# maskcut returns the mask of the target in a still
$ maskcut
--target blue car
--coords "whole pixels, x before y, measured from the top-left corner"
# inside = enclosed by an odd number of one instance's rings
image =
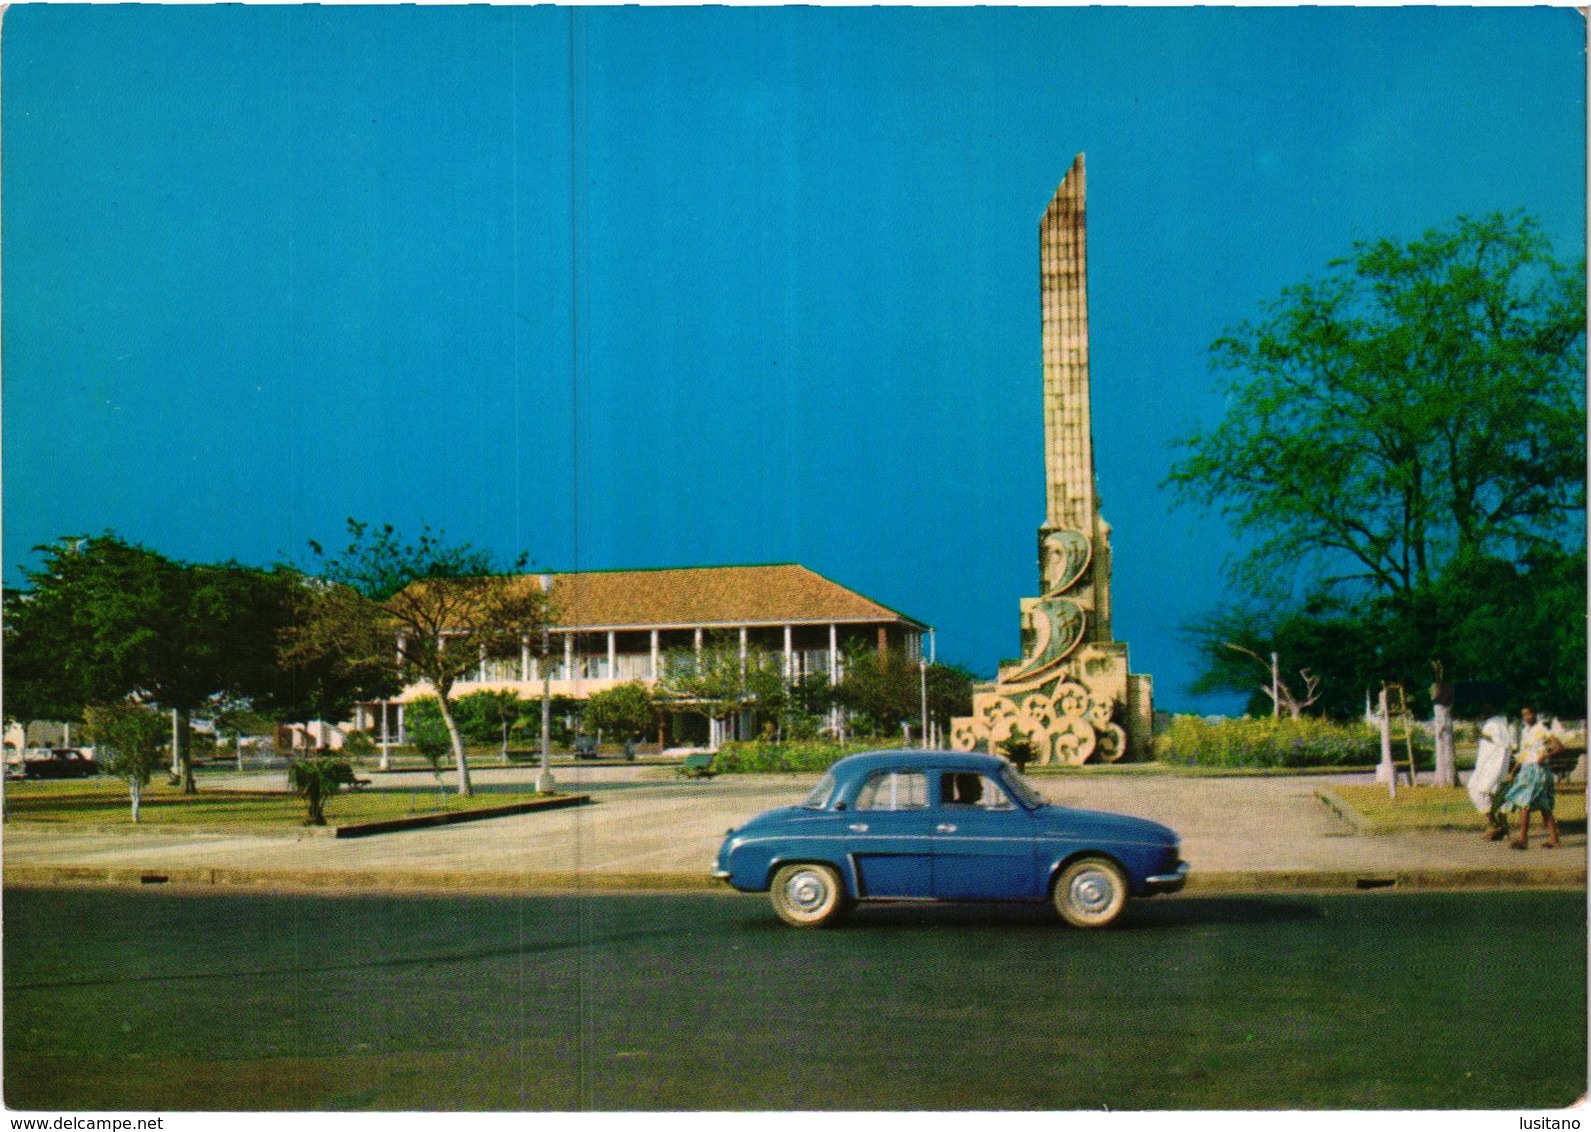
[[[858,900],[1051,901],[1064,919],[1078,927],[1099,928],[1115,921],[1129,898],[1181,890],[1188,874],[1176,833],[1163,825],[1137,818],[1046,803],[1005,758],[973,753],[896,750],[853,755],[836,763],[800,805],[767,811],[727,833],[712,874],[742,892],[769,892],[777,916],[794,927],[816,927],[834,923]]]

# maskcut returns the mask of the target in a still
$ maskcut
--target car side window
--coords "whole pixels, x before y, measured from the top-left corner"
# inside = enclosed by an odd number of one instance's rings
[[[1013,808],[1013,803],[1001,785],[988,776],[972,772],[947,772],[941,776],[940,801],[942,806],[972,807],[985,810],[1008,810]]]
[[[915,771],[887,771],[875,773],[864,784],[858,795],[855,808],[859,810],[905,810],[925,808],[927,795],[925,774]]]

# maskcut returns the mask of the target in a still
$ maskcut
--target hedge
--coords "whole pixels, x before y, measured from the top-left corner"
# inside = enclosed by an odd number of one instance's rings
[[[821,773],[842,757],[864,750],[888,749],[901,746],[901,740],[871,741],[862,745],[845,745],[821,740],[778,743],[755,741],[729,741],[720,746],[713,765],[721,773]]]
[[[1176,716],[1167,733],[1155,738],[1156,758],[1163,762],[1192,766],[1227,767],[1303,767],[1324,766],[1365,767],[1380,763],[1380,743],[1378,729],[1363,723],[1339,723],[1312,717],[1293,719],[1246,718],[1211,721],[1193,716]],[[1412,738],[1417,762],[1429,765],[1432,757],[1432,739],[1426,732],[1416,729]],[[1392,758],[1406,763],[1409,750],[1395,730]]]

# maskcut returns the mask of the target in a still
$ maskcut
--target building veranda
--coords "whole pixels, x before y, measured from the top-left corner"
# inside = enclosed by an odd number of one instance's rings
[[[671,659],[698,657],[707,649],[735,649],[740,659],[774,664],[787,685],[818,674],[837,686],[844,674],[845,657],[859,649],[896,651],[915,664],[922,656],[928,625],[796,564],[771,564],[553,573],[522,575],[522,583],[547,587],[553,616],[545,640],[523,640],[518,656],[485,658],[454,687],[455,696],[484,691],[511,691],[528,701],[549,694],[579,700],[625,683],[638,682],[655,689],[661,685]],[[664,717],[665,739],[671,744],[715,746],[725,739],[748,737],[753,725],[752,712],[742,711],[720,718],[678,702]],[[434,693],[429,684],[408,685],[395,700],[357,708],[351,727],[382,743],[406,743],[405,706]]]

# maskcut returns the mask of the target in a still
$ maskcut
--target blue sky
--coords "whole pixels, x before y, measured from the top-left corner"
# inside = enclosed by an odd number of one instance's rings
[[[1018,649],[1017,599],[1035,592],[1035,532],[1043,517],[1036,222],[1076,152],[1087,152],[1095,458],[1103,507],[1114,532],[1116,629],[1165,708],[1219,710],[1236,701],[1186,695],[1194,664],[1178,627],[1223,599],[1230,533],[1162,493],[1172,438],[1222,412],[1206,362],[1210,341],[1362,238],[1412,236],[1460,215],[1523,208],[1539,218],[1565,260],[1585,249],[1585,24],[1573,8],[1159,9],[18,7],[5,12],[1,97],[5,578],[13,583],[37,542],[109,528],[178,558],[268,563],[339,535],[344,517],[444,528],[451,536],[560,570],[795,560],[938,627],[939,655],[985,672]]]

